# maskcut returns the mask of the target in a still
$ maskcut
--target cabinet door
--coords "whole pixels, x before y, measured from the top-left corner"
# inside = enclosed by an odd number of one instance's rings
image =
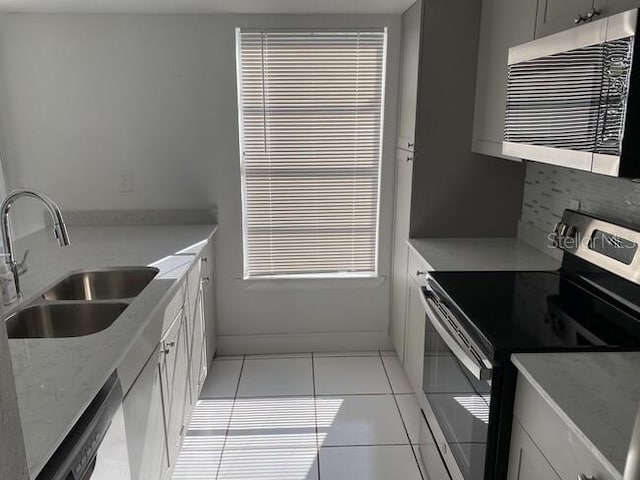
[[[418,81],[421,18],[421,0],[419,0],[402,15],[402,53],[399,115],[398,122],[398,148],[410,151],[414,151]]]
[[[206,364],[208,365],[212,360],[216,352],[217,330],[215,310],[215,290],[216,286],[215,279],[215,259],[214,255],[215,241],[213,238],[207,246],[202,258],[203,304],[203,311],[205,328],[206,346]]]
[[[186,415],[186,409],[189,397],[189,367],[184,314],[181,312],[172,325],[161,343],[161,352],[163,356],[160,363],[161,380],[165,411],[169,465],[174,465],[179,452]]]
[[[594,8],[600,12],[598,19],[599,18],[612,15],[626,11],[632,9],[640,7],[640,0],[594,0]]]
[[[190,363],[190,369],[192,396],[196,401],[199,395],[202,384],[206,375],[206,341],[204,333],[203,298],[203,289],[201,284],[197,295],[192,323],[193,328],[192,333]]]
[[[419,393],[422,389],[424,354],[424,341],[426,314],[420,298],[421,292],[420,287],[408,276],[407,285],[407,319],[405,343],[405,371],[414,390]]]
[[[202,352],[200,347],[204,337],[201,321],[196,319],[198,306],[198,302],[201,290],[201,260],[198,260],[189,272],[187,278],[187,297],[185,317],[186,328],[187,348],[189,363],[190,378],[189,387],[189,396],[186,416],[188,420],[191,415],[192,409],[196,402],[199,394],[199,385],[198,380],[200,356]]]
[[[189,271],[187,277],[187,310],[186,315],[188,319],[191,319],[195,311],[195,307],[198,294],[200,287],[201,277],[202,259],[196,261]]]
[[[474,116],[472,150],[477,153],[512,159],[502,154],[502,144],[504,133],[504,122],[506,103],[508,49],[512,47],[533,40],[536,20],[536,0],[483,0],[479,45]]]
[[[518,421],[514,419],[513,423],[509,461],[507,480],[560,480],[560,478],[555,472],[549,463],[522,427]]]
[[[391,300],[392,304],[391,311],[390,334],[394,348],[400,359],[404,357],[404,346],[406,311],[406,279],[408,248],[406,242],[409,236],[409,229],[411,194],[412,174],[413,168],[412,153],[397,149],[395,207],[393,241],[393,263],[391,289]]]
[[[538,38],[565,30],[575,26],[575,19],[580,15],[585,15],[590,11],[593,6],[593,0],[538,0],[538,8],[535,37]]]
[[[160,375],[159,354],[157,348],[123,400],[123,408],[127,438],[127,444],[132,480],[160,480],[168,469],[166,446],[167,448]]]

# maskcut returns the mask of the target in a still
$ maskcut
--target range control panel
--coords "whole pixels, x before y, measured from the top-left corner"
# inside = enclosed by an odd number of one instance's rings
[[[549,236],[551,246],[580,257],[600,267],[640,285],[640,256],[638,252],[640,241],[640,232],[634,228],[617,224],[572,210],[565,210],[561,221],[557,223]]]

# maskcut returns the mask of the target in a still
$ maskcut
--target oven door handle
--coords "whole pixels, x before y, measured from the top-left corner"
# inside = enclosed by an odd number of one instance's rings
[[[458,335],[450,330],[446,322],[437,311],[439,311],[432,299],[425,297],[429,294],[423,289],[420,296],[427,317],[439,335],[460,362],[479,380],[491,380],[493,371],[493,367],[485,364],[491,364],[487,358],[483,363],[476,358],[466,345],[460,340],[457,339]]]

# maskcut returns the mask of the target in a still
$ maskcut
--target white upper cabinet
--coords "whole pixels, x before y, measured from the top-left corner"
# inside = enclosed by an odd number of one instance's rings
[[[619,13],[636,8],[640,8],[640,0],[594,0],[594,9],[598,12],[600,17],[613,15]]]
[[[421,3],[419,0],[402,15],[402,49],[401,80],[399,104],[398,133],[397,148],[410,151],[414,151],[417,100],[420,41],[421,15]]]
[[[538,7],[536,31],[535,36],[538,38],[562,31],[573,27],[577,25],[576,20],[581,16],[584,18],[590,12],[593,7],[593,0],[538,0]]]
[[[510,47],[533,40],[536,20],[536,0],[483,0],[478,58],[472,148],[474,152],[497,157],[508,158],[502,154],[502,145],[504,130],[504,117],[506,104],[507,70],[508,51]]]
[[[569,29],[589,21],[588,16],[593,20],[635,8],[640,8],[640,0],[483,0],[479,45],[472,147],[474,152],[496,157],[516,159],[502,154],[502,144],[504,132],[504,115],[506,102],[508,49],[512,47],[538,38]],[[583,18],[576,24],[576,19]]]
[[[628,10],[640,7],[640,0],[538,0],[538,7],[536,31],[536,38],[542,37],[565,30],[592,20],[594,20],[619,13]]]

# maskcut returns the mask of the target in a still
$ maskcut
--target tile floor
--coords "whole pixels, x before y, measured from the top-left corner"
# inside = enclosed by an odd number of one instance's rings
[[[372,351],[337,354],[252,355],[216,358],[213,363],[192,418],[173,476],[177,480],[424,480],[417,454],[417,445],[420,413],[418,404],[395,353]]]

